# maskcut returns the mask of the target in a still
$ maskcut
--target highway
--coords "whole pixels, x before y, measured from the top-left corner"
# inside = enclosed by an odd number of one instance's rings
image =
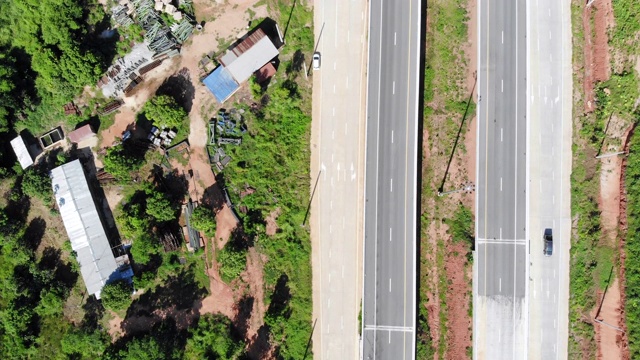
[[[571,111],[572,105],[570,1],[544,0],[529,1],[528,13],[530,22],[529,41],[529,78],[530,140],[531,167],[530,174],[530,218],[531,262],[529,301],[529,359],[566,359],[568,355],[567,343],[568,339],[569,252],[571,224],[570,213],[571,131]],[[546,228],[553,229],[554,249],[552,256],[544,257],[542,235]]]
[[[359,359],[360,354],[358,320],[362,291],[362,256],[364,185],[364,163],[366,80],[367,16],[366,2],[327,0],[314,4],[314,29],[317,42],[317,51],[321,53],[321,65],[319,70],[312,70],[310,75],[313,82],[313,114],[311,144],[311,190],[313,194],[310,219],[312,247],[313,282],[313,317],[317,320],[313,334],[313,351],[315,359]],[[309,57],[306,65],[311,66]]]
[[[416,285],[417,197],[417,153],[418,104],[421,62],[419,63],[421,40],[421,2],[417,0],[397,1],[382,0],[370,3],[370,29],[369,46],[365,177],[364,266],[362,359],[387,359],[398,360],[415,358]]]
[[[526,58],[526,0],[480,0],[478,8],[478,76],[476,198],[476,247],[474,255],[474,332],[474,359],[523,359],[527,357],[527,300],[528,271],[527,186],[527,179]]]

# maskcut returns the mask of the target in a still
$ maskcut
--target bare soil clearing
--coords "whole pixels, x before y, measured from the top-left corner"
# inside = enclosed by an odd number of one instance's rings
[[[610,23],[613,19],[611,1],[605,0],[604,1],[594,2],[592,6],[584,7],[582,21],[585,36],[584,51],[584,79],[583,88],[585,99],[585,112],[592,112],[595,108],[594,98],[595,100],[594,86],[596,82],[605,81],[609,78],[611,73],[610,64],[610,60],[607,31],[614,24]],[[594,19],[592,27],[591,19]],[[590,34],[594,34],[593,38]]]
[[[617,278],[612,281],[608,289],[597,318],[604,323],[595,322],[596,338],[599,344],[598,348],[597,359],[629,359],[628,349],[625,356],[622,355],[626,352],[623,351],[626,347],[622,337],[622,331],[613,328],[620,328],[624,322],[624,318],[621,313],[623,306],[621,299],[620,285]],[[597,295],[602,299],[602,291]],[[596,313],[592,314],[595,318]]]

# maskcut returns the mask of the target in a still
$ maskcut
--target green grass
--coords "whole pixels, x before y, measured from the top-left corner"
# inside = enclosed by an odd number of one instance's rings
[[[639,96],[637,76],[630,67],[630,62],[625,57],[637,51],[636,31],[640,30],[640,6],[636,1],[620,0],[613,2],[614,14],[616,25],[609,34],[612,53],[622,55],[623,67],[607,81],[596,85],[596,112],[588,114],[583,114],[584,104],[582,90],[582,71],[574,72],[574,113],[578,114],[574,122],[573,167],[571,178],[571,203],[574,222],[571,251],[569,317],[570,322],[569,357],[595,357],[596,346],[593,327],[584,321],[597,303],[597,291],[605,288],[612,268],[615,274],[618,264],[617,249],[601,244],[602,234],[598,204],[600,187],[600,161],[593,158],[599,151],[606,152],[611,148],[621,149],[622,139],[604,133],[609,118],[613,113],[624,128],[638,119],[633,109],[635,100]],[[574,48],[573,56],[574,68],[584,69],[584,30],[582,26],[582,11],[584,4],[573,2],[572,13]],[[632,345],[639,342],[637,329],[631,329],[637,322],[629,319],[640,319],[640,311],[634,316],[633,294],[629,296],[632,286],[628,286],[626,312],[632,358],[639,356],[640,347]],[[634,207],[633,189],[627,185],[629,224],[633,222],[634,215],[629,210]],[[627,255],[627,279],[637,263],[633,256]],[[632,151],[627,172],[632,171]],[[630,224],[627,246],[632,238]]]
[[[631,358],[638,358],[640,355],[640,260],[640,216],[640,135],[636,132],[633,136],[630,143],[630,153],[628,159],[628,166],[626,169],[625,180],[627,191],[627,214],[628,228],[626,236],[625,248],[626,258],[625,266],[626,274],[626,301],[625,305],[626,317],[626,322],[629,339],[629,347]]]
[[[310,195],[310,164],[311,88],[301,72],[286,72],[296,50],[310,55],[313,49],[312,13],[305,3],[298,2],[294,10],[286,37],[286,44],[281,53],[281,67],[265,93],[269,101],[259,113],[245,112],[248,129],[241,146],[224,148],[234,158],[224,171],[225,182],[235,207],[246,206],[249,212],[241,215],[245,232],[254,240],[256,248],[268,257],[264,269],[266,296],[265,301],[270,309],[264,319],[271,329],[271,341],[284,359],[300,359],[304,356],[312,325],[311,269],[310,256],[311,251],[310,236],[307,228],[302,226]],[[269,0],[268,6],[274,17],[282,24],[286,23],[291,10],[291,2]],[[278,218],[279,232],[272,236],[265,235],[264,217],[277,208],[282,211]],[[257,190],[253,194],[240,198],[240,194],[247,185]],[[282,293],[291,295],[286,303],[282,304]],[[234,104],[233,107],[247,109],[246,104]]]
[[[451,227],[450,231],[455,239],[467,238],[470,228],[473,235],[473,220],[466,216],[470,210],[445,198],[437,197],[437,190],[443,175],[436,164],[448,161],[453,143],[458,133],[469,95],[465,87],[468,65],[464,53],[464,45],[467,40],[467,25],[468,15],[465,9],[468,0],[436,0],[427,2],[428,28],[426,39],[427,45],[425,58],[424,99],[424,128],[428,131],[431,151],[430,159],[423,159],[421,207],[421,223],[420,292],[417,340],[417,353],[419,358],[433,358],[436,353],[442,359],[447,353],[448,316],[447,297],[448,282],[445,269],[446,256],[445,239],[440,239],[430,242],[428,230],[433,223],[437,228],[443,220]],[[428,322],[428,312],[425,306],[427,292],[437,292],[440,296],[435,300],[439,302],[439,331],[438,348],[434,347]],[[463,141],[459,141],[455,156],[457,158],[465,153]],[[469,105],[467,122],[475,113],[475,103]],[[438,280],[433,281],[432,267],[438,267]],[[435,254],[435,263],[431,263],[427,258],[427,254]],[[465,134],[468,123],[461,130],[461,137]],[[444,186],[454,186],[448,183]]]

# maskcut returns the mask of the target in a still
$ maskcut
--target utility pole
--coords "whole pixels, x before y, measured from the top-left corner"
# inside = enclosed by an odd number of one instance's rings
[[[438,192],[439,197],[455,193],[464,192],[468,193],[472,193],[475,189],[475,185],[471,182],[466,182],[468,183],[463,184],[463,187],[459,189],[443,192]]]

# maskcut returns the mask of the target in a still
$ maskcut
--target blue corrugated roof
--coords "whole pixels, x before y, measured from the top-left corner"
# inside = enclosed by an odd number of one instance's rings
[[[235,81],[228,70],[224,66],[220,65],[208,76],[203,81],[203,82],[216,98],[221,104],[239,88],[239,84]]]

